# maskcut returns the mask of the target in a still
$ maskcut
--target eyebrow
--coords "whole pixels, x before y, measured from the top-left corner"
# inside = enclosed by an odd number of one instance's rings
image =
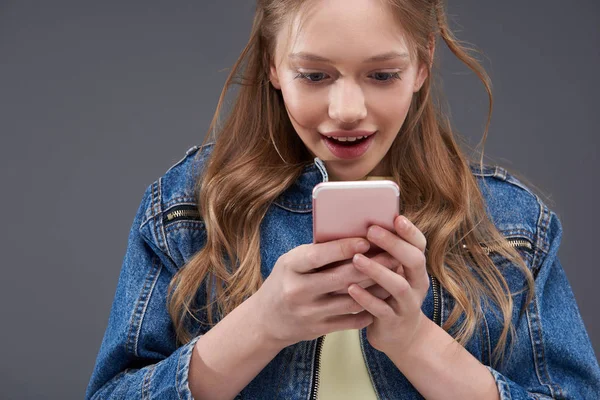
[[[364,63],[379,62],[391,60],[399,58],[409,59],[409,53],[400,53],[392,51],[374,56],[367,59],[362,62]],[[298,59],[308,61],[322,62],[333,63],[332,61],[324,57],[315,54],[304,52],[298,52],[289,54],[289,59]]]

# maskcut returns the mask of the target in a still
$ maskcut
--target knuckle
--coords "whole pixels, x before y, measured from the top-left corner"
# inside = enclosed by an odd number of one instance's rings
[[[348,259],[353,257],[354,254],[358,252],[357,247],[358,249],[358,244],[362,242],[364,240],[358,240],[355,238],[348,238],[340,242],[341,248],[341,253],[344,259]]]
[[[395,296],[393,297],[399,298],[404,297],[410,289],[410,286],[407,284],[402,284],[395,289],[393,295]]]
[[[349,300],[351,301],[346,302],[344,307],[344,311],[348,313],[356,313],[362,311],[364,311],[363,310],[362,306],[355,301],[353,300]]]
[[[289,284],[283,284],[281,289],[283,301],[290,305],[297,305],[300,298],[302,298],[302,292],[301,288],[297,285]]]
[[[393,309],[390,307],[386,307],[382,313],[383,313],[383,317],[387,319],[387,318],[391,318],[395,317],[395,313]]]
[[[338,287],[342,285],[344,281],[343,277],[339,270],[337,269],[331,269],[333,270],[329,271],[327,275],[326,275],[328,280],[332,287]]]
[[[295,313],[298,318],[302,320],[308,320],[312,317],[312,313],[309,307],[297,307],[296,311]]]
[[[361,328],[371,324],[373,321],[373,316],[366,312],[358,318],[357,317],[359,324],[357,327],[357,328]]]
[[[343,258],[349,258],[349,254],[351,254],[352,250],[352,245],[351,241],[345,240],[341,241],[338,241],[339,248],[340,254],[341,254]]]
[[[314,246],[310,246],[306,248],[305,252],[305,256],[307,261],[311,267],[316,268],[320,266],[319,263],[319,254],[318,249]]]
[[[293,261],[294,257],[291,251],[280,256],[278,260],[277,264],[280,264],[283,269],[286,270],[293,266]]]
[[[417,256],[415,256],[415,261],[417,265],[421,267],[426,265],[426,258],[424,253],[420,252],[419,252]]]

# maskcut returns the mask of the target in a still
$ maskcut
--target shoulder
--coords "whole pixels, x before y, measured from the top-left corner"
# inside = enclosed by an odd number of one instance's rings
[[[161,198],[163,209],[173,204],[183,201],[195,201],[195,195],[196,183],[202,172],[214,147],[214,143],[210,143],[203,145],[196,145],[187,150],[182,158],[168,169],[164,175],[158,179],[161,192]]]
[[[194,249],[204,241],[205,235],[205,227],[198,211],[197,196],[197,183],[207,163],[215,143],[208,143],[191,147],[180,160],[168,168],[166,172],[152,183],[145,192],[140,211],[145,216],[139,228],[142,235],[146,241],[157,253],[161,253],[174,263],[176,267],[180,267],[194,254]]]
[[[471,164],[471,171],[477,180],[487,208],[488,215],[496,227],[506,237],[527,240],[536,254],[536,258],[544,257],[550,250],[554,241],[560,240],[562,230],[557,215],[551,210],[533,190],[505,169],[499,166],[482,166]]]

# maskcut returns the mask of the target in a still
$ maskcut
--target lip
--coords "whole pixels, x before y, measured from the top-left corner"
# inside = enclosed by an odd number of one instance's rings
[[[351,137],[370,136],[377,132],[375,131],[331,131],[333,132],[325,133],[321,133],[321,135],[329,137]]]
[[[363,131],[345,131],[343,135],[339,135],[339,132],[332,132],[328,134],[333,137],[343,137],[364,136],[368,136],[362,142],[350,147],[336,143],[338,141],[331,139],[329,139],[323,134],[322,141],[332,154],[339,159],[349,160],[358,158],[365,154],[371,145],[374,139],[374,135],[377,131],[372,133]],[[338,133],[338,136],[334,135]]]

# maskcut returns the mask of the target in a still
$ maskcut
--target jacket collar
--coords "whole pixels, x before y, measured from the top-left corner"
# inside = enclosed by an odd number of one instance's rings
[[[328,174],[324,162],[315,156],[313,163],[307,165],[298,179],[275,200],[274,204],[286,210],[294,212],[305,213],[312,212],[312,189],[319,183],[328,181]],[[502,179],[506,179],[506,171],[501,168],[493,166],[484,166],[483,170],[477,163],[471,163],[470,168],[474,175],[481,178],[488,177],[494,177]]]
[[[295,212],[306,213],[312,212],[312,189],[319,183],[328,181],[328,174],[325,166],[322,160],[315,156],[314,162],[305,166],[303,171],[297,180],[273,202],[278,206],[289,211]]]

